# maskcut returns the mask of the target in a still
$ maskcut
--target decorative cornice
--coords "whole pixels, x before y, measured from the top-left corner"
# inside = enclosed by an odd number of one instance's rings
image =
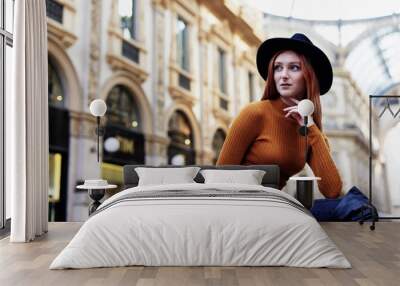
[[[169,68],[170,66],[170,71],[173,72],[179,73],[190,79],[192,82],[194,79],[193,74],[181,68],[174,62],[170,58],[170,63]]]
[[[205,0],[198,0],[199,4],[205,6],[214,14],[221,19],[225,19],[228,21],[230,28],[232,32],[237,34],[249,44],[251,45],[258,46],[260,45],[263,39],[263,35],[259,35],[261,34],[251,26],[255,23],[250,23],[246,21],[246,19],[241,16],[242,11],[239,6],[235,5],[232,1],[222,0],[215,0],[211,1]]]
[[[48,34],[51,35],[61,43],[65,48],[69,48],[71,46],[76,42],[77,38],[77,36],[70,32],[66,30],[64,26],[61,24],[52,19],[48,18],[47,19],[47,24]]]
[[[196,17],[198,13],[198,7],[196,1],[192,0],[170,0],[170,4],[177,4],[181,7],[185,9],[185,11],[191,15],[192,17]],[[188,19],[192,21],[193,21],[192,19]]]
[[[152,5],[156,7],[163,8],[161,9],[166,9],[168,8],[170,4],[170,0],[152,0]]]
[[[170,86],[169,89],[169,93],[172,99],[176,101],[176,103],[181,103],[188,106],[190,108],[192,108],[196,102],[197,99],[189,92],[186,90],[178,86]]]
[[[146,48],[144,47],[143,43],[137,41],[133,39],[129,39],[124,37],[120,31],[116,28],[110,27],[108,30],[108,32],[111,37],[115,36],[117,39],[122,41],[122,40],[127,42],[140,50],[140,52],[146,54],[147,52]]]
[[[223,20],[221,24],[219,25],[215,25],[217,24],[212,25],[210,31],[210,37],[216,37],[224,42],[226,46],[227,46],[231,47],[233,44],[233,36],[227,20]]]
[[[117,55],[109,53],[108,53],[106,57],[108,63],[111,67],[113,71],[123,70],[133,74],[137,79],[139,83],[142,83],[148,78],[149,74],[139,65],[134,62],[124,58],[124,57]]]

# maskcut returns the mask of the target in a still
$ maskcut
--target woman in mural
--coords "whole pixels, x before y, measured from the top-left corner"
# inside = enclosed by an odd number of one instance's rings
[[[242,110],[231,126],[217,161],[217,165],[227,165],[240,164],[244,165],[277,164],[280,168],[280,188],[284,187],[289,177],[301,171],[305,165],[305,161],[309,164],[315,175],[322,178],[318,183],[320,192],[327,198],[336,198],[341,194],[342,182],[335,164],[330,155],[330,150],[327,138],[322,131],[320,95],[327,93],[331,86],[333,78],[332,67],[326,55],[303,34],[296,34],[289,38],[274,38],[267,40],[260,45],[257,52],[257,67],[260,74],[266,81],[265,90],[261,101],[251,103]],[[308,119],[308,134],[309,154],[305,160],[305,138],[299,133],[299,127],[304,125],[303,118],[298,112],[297,104],[303,99],[308,99],[312,101],[315,107],[315,111]]]

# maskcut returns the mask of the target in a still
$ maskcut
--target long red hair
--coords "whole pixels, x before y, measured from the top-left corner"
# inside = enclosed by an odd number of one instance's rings
[[[306,94],[303,99],[310,99],[314,104],[315,109],[312,116],[315,123],[322,132],[322,116],[320,98],[320,90],[318,80],[316,76],[313,68],[305,56],[294,51],[298,56],[300,60],[300,65],[303,72],[304,77],[306,85]],[[274,64],[277,57],[284,51],[280,51],[274,55],[270,61],[268,68],[268,75],[263,96],[261,100],[265,100],[269,99],[273,100],[281,97],[276,88],[274,77]]]

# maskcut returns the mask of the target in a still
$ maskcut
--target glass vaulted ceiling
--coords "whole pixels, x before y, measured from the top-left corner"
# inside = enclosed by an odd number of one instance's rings
[[[339,50],[345,50],[344,67],[349,71],[354,79],[365,94],[384,94],[394,87],[400,84],[400,0],[332,0],[328,1],[316,0],[246,0],[246,4],[265,12],[265,20],[272,21],[276,19],[285,19],[293,24],[297,23],[303,26],[309,26]]]
[[[385,94],[400,83],[400,31],[398,26],[384,27],[372,33],[359,41],[350,52],[345,62],[345,66],[350,72],[355,80],[363,91],[368,94]]]
[[[295,19],[316,20],[343,20],[366,19],[389,15],[391,14],[400,12],[400,7],[399,0],[278,0],[229,0],[232,1],[238,1],[244,4],[254,7],[267,13],[279,16],[297,18]]]

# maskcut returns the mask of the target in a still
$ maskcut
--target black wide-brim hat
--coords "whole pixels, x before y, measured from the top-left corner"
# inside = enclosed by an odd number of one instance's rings
[[[306,56],[313,68],[319,83],[320,91],[320,95],[322,95],[329,91],[331,87],[333,79],[333,73],[331,64],[325,53],[311,42],[304,34],[296,33],[290,38],[272,38],[265,41],[259,46],[257,53],[257,67],[260,74],[265,81],[268,75],[268,69],[269,63],[272,58],[277,52],[287,50],[292,50]]]

